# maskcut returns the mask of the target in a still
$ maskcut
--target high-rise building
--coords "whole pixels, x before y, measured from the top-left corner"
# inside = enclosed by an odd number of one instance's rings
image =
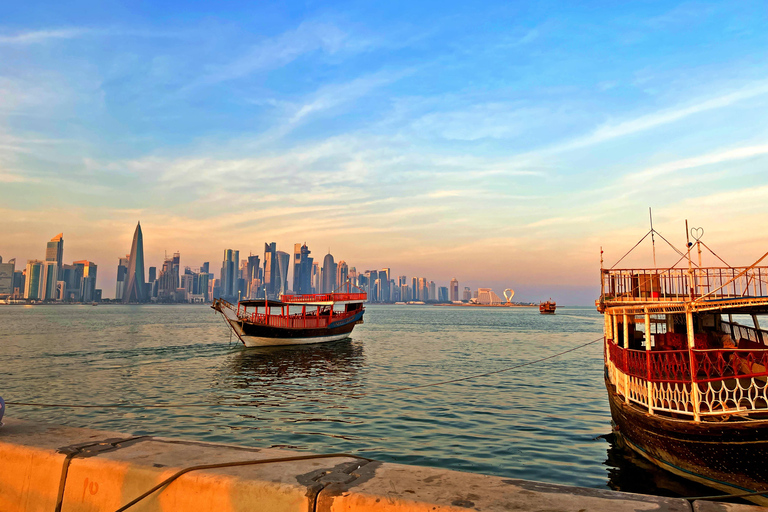
[[[258,297],[260,281],[259,277],[260,273],[260,259],[258,255],[250,254],[247,259],[246,274],[244,278],[246,281],[246,292],[248,298],[254,299]]]
[[[56,291],[58,279],[58,265],[56,261],[44,261],[42,280],[41,285],[40,298],[44,300],[55,300],[57,294]]]
[[[277,281],[275,288],[275,295],[287,294],[288,290],[288,273],[290,261],[290,254],[283,251],[276,251],[275,255],[278,266]]]
[[[346,290],[346,284],[349,277],[349,268],[347,263],[343,260],[337,264],[337,270],[336,289],[341,289]]]
[[[63,262],[63,233],[60,233],[47,243],[46,252],[46,261],[51,261],[56,262],[57,272],[61,269]]]
[[[426,278],[418,278],[418,300],[426,302],[429,298],[428,291],[428,284]]]
[[[313,259],[309,256],[311,252],[306,244],[294,244],[294,260],[293,291],[298,294],[308,294],[312,293],[312,287]]]
[[[278,264],[276,260],[276,242],[265,243],[264,266],[264,274],[263,281],[266,291],[267,297],[272,298],[276,297],[276,282],[278,278]]]
[[[472,297],[471,289],[468,287],[463,287],[462,301],[467,302],[469,302]]]
[[[321,273],[320,268],[318,262],[312,262],[312,293],[320,293],[321,287],[321,283],[320,279]]]
[[[439,287],[438,292],[437,300],[440,302],[448,302],[449,295],[448,291],[448,287]]]
[[[124,294],[125,288],[125,284],[128,273],[128,268],[130,261],[130,255],[126,255],[125,257],[120,257],[118,262],[116,282],[116,291],[115,296],[116,300],[122,300]]]
[[[437,299],[436,289],[436,285],[434,281],[429,281],[428,288],[428,300],[432,301],[436,301]]]
[[[10,260],[8,263],[3,263],[2,257],[0,257],[0,296],[9,296],[13,294],[13,290],[15,266],[15,259]]]
[[[143,236],[140,223],[137,223],[132,242],[128,265],[128,271],[122,299],[123,303],[141,303],[147,301],[146,292],[145,267],[144,263]],[[179,264],[178,258],[175,264]],[[174,254],[175,259],[178,253]]]
[[[380,285],[379,298],[380,302],[390,302],[391,300],[390,282],[391,268],[383,268],[379,273]]]
[[[160,302],[176,302],[176,293],[180,283],[179,277],[180,254],[175,252],[172,258],[165,258],[161,270],[157,279],[157,297]]]
[[[26,279],[24,295],[25,298],[31,300],[41,300],[43,297],[41,293],[42,288],[42,284],[44,262],[40,260],[28,260],[26,268]]]
[[[452,278],[450,282],[449,291],[449,298],[451,302],[459,300],[459,284],[456,278]]]
[[[74,271],[73,283],[76,283],[76,290],[73,294],[76,300],[82,302],[91,302],[95,301],[97,296],[96,291],[97,265],[92,262],[85,260],[73,262]]]
[[[234,251],[228,248],[224,253],[220,277],[219,292],[221,297],[230,298],[237,295],[234,285],[236,281],[237,265],[236,252],[239,258],[239,251]]]
[[[333,257],[329,252],[324,258],[323,262],[322,273],[323,280],[321,293],[329,293],[334,292],[336,280],[336,265]]]

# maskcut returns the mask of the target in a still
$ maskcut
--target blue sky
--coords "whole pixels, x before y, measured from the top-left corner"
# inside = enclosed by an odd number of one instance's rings
[[[442,284],[456,276],[463,285],[515,288],[522,299],[536,300],[560,294],[566,302],[589,303],[596,287],[600,245],[615,260],[647,230],[648,206],[654,207],[656,227],[683,246],[684,219],[705,227],[708,243],[733,264],[752,262],[765,251],[760,241],[768,207],[768,40],[766,3],[758,2],[487,2],[480,6],[464,2],[277,3],[255,2],[16,2],[0,12],[0,216],[0,256],[41,259],[47,239],[64,231],[66,261],[88,258],[99,264],[100,285],[111,296],[117,258],[128,251],[135,221],[142,220],[148,264],[159,264],[164,251],[181,251],[184,263],[194,267],[207,260],[216,268],[225,247],[260,253],[266,240],[289,252],[293,243],[306,241],[317,257],[328,249],[359,269],[391,267],[395,275],[423,275]]]

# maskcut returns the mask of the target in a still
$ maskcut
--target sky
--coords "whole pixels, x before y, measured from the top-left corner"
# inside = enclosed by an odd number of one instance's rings
[[[77,1],[69,2],[8,2],[0,11],[0,255],[6,260],[44,259],[46,241],[63,231],[65,263],[86,258],[99,264],[99,287],[112,298],[118,258],[129,252],[136,221],[142,221],[147,265],[160,266],[165,252],[181,251],[182,265],[219,267],[225,248],[261,254],[266,241],[291,254],[294,242],[306,242],[319,262],[327,251],[360,271],[390,267],[393,275],[424,276],[443,287],[455,276],[462,286],[516,289],[518,299],[590,305],[599,293],[600,249],[609,268],[648,231],[650,206],[655,228],[679,249],[685,246],[685,221],[706,231],[703,240],[731,265],[749,265],[764,253],[768,198],[768,8],[764,2],[450,2]],[[651,249],[647,242],[621,264],[650,266]],[[660,264],[675,263],[675,252],[658,244]]]

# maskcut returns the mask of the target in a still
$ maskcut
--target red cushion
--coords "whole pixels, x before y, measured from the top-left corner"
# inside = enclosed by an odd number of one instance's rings
[[[738,349],[751,350],[762,350],[768,348],[764,345],[746,338],[741,338],[738,342]]]

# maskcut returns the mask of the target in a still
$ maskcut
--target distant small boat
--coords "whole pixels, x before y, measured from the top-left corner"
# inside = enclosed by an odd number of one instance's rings
[[[236,306],[221,298],[214,299],[212,308],[222,314],[230,327],[244,345],[248,347],[307,344],[333,341],[347,338],[357,323],[362,323],[364,311],[363,302],[368,299],[366,293],[348,293],[339,293],[303,295],[282,295],[280,300],[242,300]],[[344,310],[338,311],[333,310],[335,305],[343,306]]]
[[[556,307],[556,303],[550,299],[548,301],[540,303],[539,308],[541,314],[555,314]]]

